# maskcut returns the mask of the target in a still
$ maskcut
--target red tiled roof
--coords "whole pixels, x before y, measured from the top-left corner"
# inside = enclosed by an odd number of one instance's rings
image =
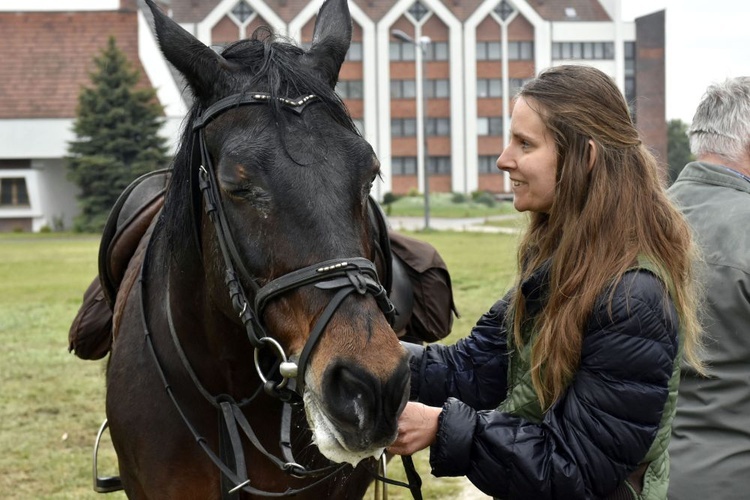
[[[118,46],[142,75],[141,85],[149,85],[148,80],[138,58],[138,28],[136,11],[96,11],[88,12],[0,12],[0,31],[3,35],[3,41],[0,45],[1,76],[0,83],[0,119],[19,118],[75,118],[80,88],[91,85],[89,74],[94,68],[93,58],[99,55],[104,48],[110,35],[115,37]]]
[[[528,0],[529,5],[544,19],[548,21],[611,21],[611,18],[598,0]],[[566,14],[566,8],[572,8],[575,12],[575,17],[568,17]]]
[[[542,18],[549,21],[610,21],[611,19],[598,0],[527,0]],[[175,20],[181,23],[194,23],[202,21],[222,0],[171,0],[170,6]],[[281,18],[288,23],[308,4],[309,0],[265,0],[266,4]],[[356,3],[372,20],[379,21],[395,4],[397,0],[350,0]],[[466,20],[484,0],[441,0],[448,9],[454,13],[459,20]],[[569,7],[575,9],[576,14],[575,18],[566,17],[565,9]]]
[[[172,18],[179,23],[194,23],[202,21],[222,0],[171,0],[168,6],[172,14]]]

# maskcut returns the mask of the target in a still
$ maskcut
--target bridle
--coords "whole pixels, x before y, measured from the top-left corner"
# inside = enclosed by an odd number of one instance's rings
[[[206,125],[225,111],[247,105],[268,104],[275,100],[285,108],[300,116],[309,103],[319,99],[313,94],[294,99],[277,98],[265,93],[235,94],[218,101],[198,114],[193,125],[193,147],[198,144],[201,161],[197,174],[204,210],[211,221],[224,263],[225,282],[232,306],[244,327],[248,339],[254,350],[254,364],[265,392],[288,404],[284,406],[281,443],[284,460],[278,458],[266,450],[251,428],[241,409],[257,396],[258,392],[237,403],[228,395],[213,396],[203,386],[191,366],[180,344],[172,318],[169,300],[169,285],[165,296],[167,319],[172,340],[183,366],[199,392],[220,412],[220,457],[212,451],[205,440],[191,424],[173,392],[154,347],[146,316],[145,290],[141,292],[142,321],[149,351],[155,362],[166,391],[188,429],[210,459],[222,471],[222,498],[232,498],[239,490],[259,496],[277,497],[294,495],[313,488],[348,466],[334,464],[318,469],[311,470],[297,463],[292,456],[290,440],[291,405],[300,405],[304,387],[304,374],[311,355],[328,323],[345,298],[351,294],[372,295],[392,326],[395,316],[395,309],[379,279],[374,263],[362,257],[339,258],[325,261],[290,272],[260,286],[244,265],[225,214],[216,180],[215,170],[205,142],[204,132]],[[313,327],[296,363],[287,356],[280,344],[267,333],[262,321],[262,315],[268,303],[286,293],[308,285],[335,293]],[[253,487],[247,477],[240,430],[256,448],[279,468],[296,477],[311,477],[316,479],[304,487],[278,492],[263,491]],[[269,345],[276,353],[281,381],[265,374],[258,354]],[[244,282],[253,289],[254,300],[251,304],[243,287]],[[413,488],[406,484],[373,474],[383,482]],[[148,259],[144,258],[140,281],[143,288],[145,270]]]
[[[254,349],[254,363],[259,376],[266,384],[266,392],[284,400],[294,396],[288,393],[288,380],[295,380],[293,391],[300,396],[304,393],[304,375],[310,355],[335,311],[347,296],[355,292],[361,295],[371,294],[392,326],[396,311],[379,279],[375,265],[370,260],[360,257],[351,257],[328,260],[296,270],[275,279],[261,287],[257,284],[257,280],[248,272],[240,256],[224,211],[216,181],[215,170],[205,140],[205,126],[225,111],[246,105],[268,104],[274,100],[297,115],[301,115],[309,104],[318,100],[316,95],[308,95],[293,99],[272,96],[266,93],[234,94],[219,100],[199,114],[193,125],[194,141],[200,148],[201,164],[199,171],[199,186],[203,195],[204,209],[213,224],[225,267],[225,281],[233,307],[245,328],[248,339]],[[307,285],[313,285],[317,288],[336,292],[314,326],[296,364],[287,357],[279,343],[266,333],[262,320],[263,311],[269,302],[286,293]],[[278,368],[283,381],[276,383],[267,379],[259,363],[259,352],[267,346],[272,346],[281,362]],[[255,300],[251,305],[243,288],[243,282],[249,284],[253,289]]]

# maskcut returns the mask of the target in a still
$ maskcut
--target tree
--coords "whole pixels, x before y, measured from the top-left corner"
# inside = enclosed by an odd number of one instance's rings
[[[81,188],[78,197],[81,213],[75,220],[75,230],[96,232],[102,230],[111,207],[125,188],[137,177],[157,168],[163,168],[167,161],[167,150],[164,139],[157,134],[163,122],[163,111],[152,88],[136,88],[140,76],[117,46],[114,37],[110,37],[106,48],[94,59],[95,69],[90,75],[94,88],[83,88],[79,96],[78,113],[73,129],[77,137],[69,144],[67,162],[69,179]]]
[[[668,174],[669,178],[669,184],[673,183],[685,165],[694,159],[690,151],[689,141],[687,136],[688,124],[685,123],[678,119],[673,119],[668,122],[668,149],[668,164],[669,170]]]

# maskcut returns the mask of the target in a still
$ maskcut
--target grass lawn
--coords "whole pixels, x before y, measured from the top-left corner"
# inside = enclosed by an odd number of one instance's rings
[[[91,485],[91,456],[96,432],[104,417],[104,361],[82,361],[67,352],[67,333],[84,291],[96,273],[97,238],[92,236],[7,234],[0,236],[0,322],[0,461],[0,499],[65,499],[124,498],[122,492],[103,496],[93,492]],[[444,341],[451,343],[468,333],[474,323],[512,283],[517,236],[497,234],[431,232],[410,234],[430,242],[438,249],[451,270],[456,303],[462,315],[454,324],[454,332]],[[428,499],[448,499],[456,496],[461,484],[456,479],[435,479],[429,473],[428,455],[425,450],[414,458],[424,482],[424,497]],[[100,474],[116,474],[114,454],[106,442],[100,452]],[[411,498],[407,491],[391,486],[387,489],[391,499],[404,500]],[[391,461],[388,475],[404,480],[399,459]]]
[[[517,214],[511,202],[503,201],[498,201],[491,207],[487,205],[470,201],[456,203],[452,202],[453,194],[449,193],[431,193],[430,198],[430,215],[434,217],[456,218],[483,217],[495,215]],[[383,208],[389,216],[409,216],[413,217],[424,216],[424,198],[420,195],[415,196],[404,196],[388,206],[383,204]]]

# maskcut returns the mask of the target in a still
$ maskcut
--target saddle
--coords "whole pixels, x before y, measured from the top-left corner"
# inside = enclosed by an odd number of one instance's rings
[[[121,194],[110,213],[102,235],[98,257],[99,274],[85,292],[82,304],[69,330],[69,350],[82,359],[101,359],[109,352],[112,341],[113,312],[116,297],[130,263],[141,241],[163,207],[165,193],[172,171],[165,169],[148,173],[138,178]],[[451,331],[454,314],[458,315],[453,299],[450,276],[445,263],[435,248],[425,242],[393,232],[388,227],[384,213],[376,201],[369,198],[369,216],[376,229],[378,245],[376,252],[383,261],[386,274],[381,279],[391,301],[397,309],[393,329],[402,340],[416,343],[433,342],[447,336]]]

